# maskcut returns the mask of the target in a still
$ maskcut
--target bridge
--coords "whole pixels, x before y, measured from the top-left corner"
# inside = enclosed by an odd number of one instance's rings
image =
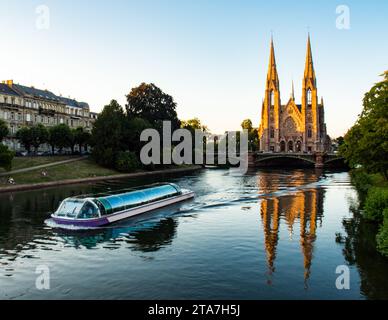
[[[309,166],[317,168],[332,167],[341,167],[345,166],[344,159],[338,155],[333,153],[325,153],[321,152],[311,153],[296,153],[292,152],[288,153],[263,153],[257,152],[253,154],[250,154],[250,158],[249,162],[251,166],[256,167],[264,167],[293,165],[296,166]]]
[[[334,167],[344,167],[346,166],[343,158],[336,154],[319,152],[313,153],[298,153],[292,152],[286,153],[284,152],[278,153],[248,152],[248,166],[252,168],[257,167],[275,167],[279,166],[284,167],[290,166],[297,167],[313,167],[317,168]],[[240,160],[242,158],[238,156],[226,156],[224,153],[221,158],[221,155],[213,154],[208,158],[204,157],[204,163],[218,166],[221,165],[225,165],[225,158],[227,164],[236,164],[236,160]],[[219,159],[223,158],[223,163],[219,163]],[[210,162],[209,163],[209,158],[215,160]]]

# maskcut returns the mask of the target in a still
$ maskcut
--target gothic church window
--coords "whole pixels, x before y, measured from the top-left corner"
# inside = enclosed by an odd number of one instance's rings
[[[312,138],[312,131],[310,127],[308,130],[308,138]]]
[[[308,105],[312,105],[312,93],[310,89],[307,91],[307,101]]]
[[[272,140],[275,136],[275,132],[273,128],[271,128],[270,131],[270,138],[272,138]]]
[[[297,131],[297,127],[295,122],[292,117],[289,117],[285,120],[284,125],[284,130],[286,135],[289,136],[293,135]]]

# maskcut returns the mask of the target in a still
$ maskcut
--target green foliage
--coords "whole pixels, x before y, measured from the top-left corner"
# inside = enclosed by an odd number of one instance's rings
[[[192,132],[193,135],[195,131],[196,130],[200,130],[204,132],[208,132],[210,130],[206,127],[208,126],[203,125],[199,119],[198,118],[194,118],[186,121],[181,121],[181,127],[182,129],[186,129]]]
[[[145,119],[151,123],[152,127],[160,131],[162,130],[162,121],[171,121],[173,131],[180,128],[180,122],[177,115],[176,108],[176,104],[171,96],[165,93],[159,88],[153,84],[142,83],[139,87],[133,88],[127,96],[127,106],[126,104],[127,115],[131,118],[140,118]]]
[[[366,198],[369,191],[372,187],[373,185],[373,181],[371,175],[366,173],[364,170],[360,169],[356,169],[351,171],[351,179],[354,186],[355,186],[358,193],[361,204],[362,206],[365,201]]]
[[[129,173],[134,171],[140,167],[140,164],[134,152],[125,151],[127,152],[120,152],[117,156],[116,165],[116,169],[121,172]]]
[[[138,118],[132,118],[126,117],[124,124],[124,142],[126,145],[128,150],[135,152],[140,157],[140,152],[145,142],[141,142],[140,139],[141,134],[145,129],[152,128],[152,126],[146,119]]]
[[[33,144],[33,140],[31,128],[25,127],[23,127],[17,131],[16,135],[16,139],[18,139],[18,140],[29,153]]]
[[[369,173],[381,173],[388,180],[388,71],[384,75],[384,80],[378,83],[365,95],[363,103],[364,107],[363,111],[357,122],[348,132],[345,136],[343,145],[340,148],[340,153],[351,167],[356,167],[361,166]]]
[[[13,151],[9,150],[7,146],[0,144],[0,167],[4,168],[5,170],[10,171],[12,168],[12,161],[15,155]]]
[[[388,257],[388,209],[387,207],[384,211],[384,222],[380,229],[380,230],[377,236],[377,248],[380,253],[385,256]]]
[[[242,122],[241,126],[243,130],[247,130],[248,132],[248,136],[249,150],[251,151],[255,151],[259,149],[259,138],[258,129],[254,128],[253,129],[252,121],[249,119],[247,119]]]
[[[4,121],[0,119],[0,144],[4,138],[9,134],[9,130],[7,125]]]
[[[92,132],[91,143],[93,147],[93,156],[96,162],[104,166],[113,168],[115,166],[118,153],[126,150],[125,136],[126,124],[125,125],[126,119],[123,109],[116,100],[112,100],[110,104],[105,107],[94,124]]]
[[[79,151],[81,152],[83,147],[84,147],[88,144],[89,144],[91,138],[91,134],[89,132],[85,131],[83,127],[80,127],[73,130],[73,133],[74,143],[79,146]]]
[[[335,142],[337,143],[339,147],[343,145],[345,142],[345,141],[344,137],[341,136],[339,137],[335,139],[334,138],[334,142]]]
[[[55,148],[57,148],[61,150],[69,146],[69,142],[72,134],[69,126],[65,124],[60,124],[53,127],[49,128],[49,134],[48,143],[51,145],[53,152]]]
[[[49,142],[49,132],[47,128],[41,124],[31,127],[24,127],[19,130],[16,134],[16,137],[19,141],[24,147],[27,151],[30,151],[31,147],[34,147],[35,151],[37,151],[41,145],[47,142]]]
[[[41,145],[47,142],[48,142],[49,134],[47,128],[41,124],[39,124],[30,128],[31,132],[32,146],[34,146],[35,151],[37,151]]]
[[[369,220],[378,222],[382,222],[384,217],[383,218],[383,213],[388,207],[388,189],[378,188],[372,188],[369,192],[365,202],[364,211],[364,217]]]

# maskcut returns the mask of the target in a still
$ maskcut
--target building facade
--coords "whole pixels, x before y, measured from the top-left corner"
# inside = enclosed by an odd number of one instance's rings
[[[42,124],[47,127],[54,126],[60,124],[67,124],[71,128],[83,127],[87,130],[91,130],[93,124],[98,114],[90,112],[89,104],[71,99],[58,96],[47,90],[42,90],[17,84],[14,84],[12,80],[8,80],[0,83],[0,118],[8,124],[10,133],[3,143],[7,145],[10,149],[17,151],[22,149],[19,142],[15,138],[16,132],[21,128],[27,126],[32,126],[38,124]]]
[[[300,105],[295,102],[294,88],[292,88],[291,96],[286,105],[281,103],[279,80],[276,64],[274,45],[272,39],[271,42],[269,67],[266,82],[265,95],[262,106],[261,123],[259,128],[260,150],[264,152],[291,152],[300,153],[305,152],[309,153],[330,151],[331,142],[326,129],[323,98],[318,103],[318,95],[317,84],[313,62],[310,39],[310,35],[308,38],[305,68],[302,86],[302,100]]]

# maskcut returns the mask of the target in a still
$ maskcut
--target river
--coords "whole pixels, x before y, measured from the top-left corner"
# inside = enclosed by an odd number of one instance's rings
[[[155,182],[156,178],[139,179],[130,183],[122,180],[0,195],[0,299],[388,299],[388,260],[378,255],[374,249],[375,226],[361,222],[357,208],[358,198],[347,172],[326,172],[307,169],[262,170],[250,172],[244,176],[233,175],[227,170],[212,169],[183,176],[166,176],[162,179],[196,191],[195,200],[97,230],[60,230],[47,220],[62,199],[77,194],[99,192]],[[349,288],[344,290],[337,289],[336,280],[340,275],[335,272],[340,265],[349,271]],[[40,270],[45,270],[49,280],[49,290],[43,290],[36,285]]]

